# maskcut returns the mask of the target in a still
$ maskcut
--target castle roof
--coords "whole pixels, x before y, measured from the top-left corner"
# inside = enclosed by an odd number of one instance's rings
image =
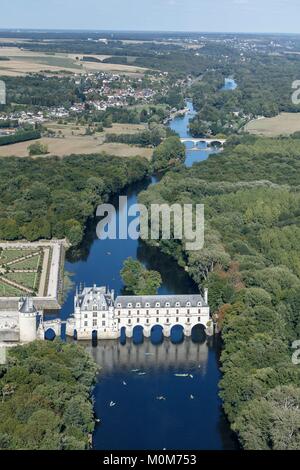
[[[118,296],[115,301],[115,308],[127,308],[130,306],[133,308],[141,308],[172,307],[200,307],[207,306],[203,298],[200,294],[194,294],[190,295],[167,295],[145,296]]]
[[[31,299],[28,297],[24,298],[26,299],[21,299],[21,301],[24,300],[23,304],[19,311],[21,313],[35,313],[36,311],[35,307],[34,307],[32,299]]]

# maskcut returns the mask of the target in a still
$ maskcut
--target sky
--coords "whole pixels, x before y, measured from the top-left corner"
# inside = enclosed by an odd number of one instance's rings
[[[160,31],[232,32],[261,32],[300,33],[299,21],[300,15],[300,0],[9,0],[0,0],[0,28],[55,29],[107,30]]]

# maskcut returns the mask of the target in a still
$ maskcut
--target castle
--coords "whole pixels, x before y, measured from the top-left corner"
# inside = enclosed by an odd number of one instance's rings
[[[120,337],[123,328],[128,338],[132,337],[134,328],[138,326],[142,327],[144,336],[149,338],[152,327],[159,324],[162,328],[164,336],[169,337],[173,326],[178,325],[182,326],[185,336],[190,336],[193,327],[200,324],[208,331],[210,327],[210,310],[208,304],[208,292],[206,288],[203,297],[199,294],[185,295],[126,296],[119,296],[115,298],[114,291],[94,285],[93,287],[87,287],[80,291],[77,290],[74,300],[74,314],[66,323],[66,334],[79,340],[89,340],[93,337],[100,339],[116,339]]]

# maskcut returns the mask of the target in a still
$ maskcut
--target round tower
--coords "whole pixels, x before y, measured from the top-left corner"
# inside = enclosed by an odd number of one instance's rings
[[[20,338],[20,342],[25,343],[35,341],[37,338],[37,312],[35,308],[32,299],[28,298],[20,299],[19,308],[19,322]]]

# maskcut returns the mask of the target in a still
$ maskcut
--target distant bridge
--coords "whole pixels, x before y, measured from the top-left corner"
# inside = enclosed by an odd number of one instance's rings
[[[203,143],[207,145],[207,147],[206,148],[202,148],[201,147],[201,150],[205,150],[211,147],[222,147],[226,143],[226,139],[210,138],[196,138],[189,137],[185,138],[180,139],[182,143],[192,142],[193,144],[193,148],[192,146],[191,150],[199,150],[200,148],[197,144],[202,143]]]

